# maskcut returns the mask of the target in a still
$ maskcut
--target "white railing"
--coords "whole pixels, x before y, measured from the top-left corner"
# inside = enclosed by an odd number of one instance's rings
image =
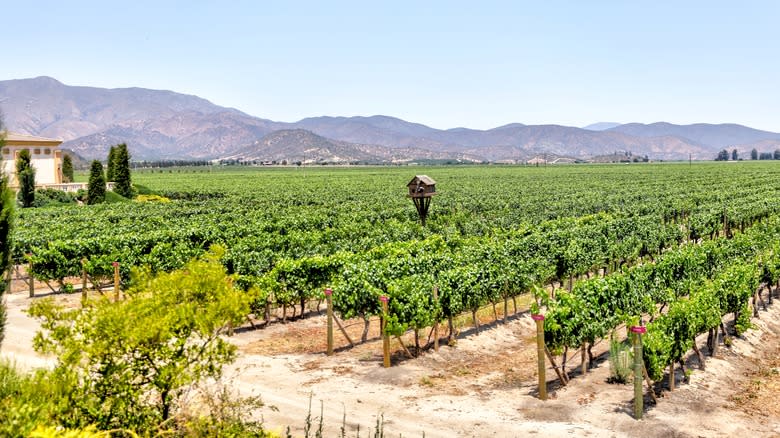
[[[86,190],[89,184],[85,183],[62,183],[60,184],[42,184],[36,185],[36,188],[41,189],[53,189],[62,191],[67,192],[76,192],[82,189]],[[106,182],[106,190],[113,190],[115,182]]]

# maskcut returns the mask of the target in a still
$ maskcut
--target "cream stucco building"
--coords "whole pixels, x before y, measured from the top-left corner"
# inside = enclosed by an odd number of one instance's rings
[[[16,176],[15,161],[22,149],[29,149],[31,156],[31,163],[35,171],[35,177],[36,187],[63,183],[62,172],[62,152],[59,147],[63,140],[46,138],[8,132],[5,135],[5,141],[0,154],[2,169],[5,175],[10,176],[8,184],[12,187],[18,187],[18,181]]]

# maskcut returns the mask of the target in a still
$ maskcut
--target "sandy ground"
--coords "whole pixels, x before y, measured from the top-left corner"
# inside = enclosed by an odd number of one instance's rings
[[[393,367],[383,368],[377,321],[373,322],[368,342],[350,348],[341,334],[335,331],[337,354],[325,356],[325,317],[312,312],[306,319],[272,324],[267,329],[241,329],[229,340],[239,346],[239,359],[225,369],[225,381],[244,395],[259,395],[268,406],[258,413],[270,429],[280,430],[288,424],[295,436],[301,436],[311,399],[311,417],[319,417],[322,406],[326,436],[339,436],[345,415],[347,436],[368,436],[379,415],[383,416],[385,436],[425,437],[498,437],[535,436],[654,437],[780,436],[780,410],[775,406],[780,390],[780,304],[775,304],[753,321],[756,327],[727,347],[721,345],[719,357],[706,359],[706,371],[699,370],[696,356],[689,357],[690,383],[684,383],[678,371],[678,389],[669,393],[664,383],[655,385],[664,392],[655,406],[647,398],[643,421],[633,419],[632,386],[606,383],[609,372],[605,340],[593,349],[601,357],[588,375],[580,375],[579,353],[571,352],[568,368],[573,377],[568,386],[560,387],[551,368],[547,371],[550,400],[537,399],[535,333],[534,323],[525,312],[509,317],[507,323],[485,323],[478,334],[471,327],[462,327],[453,346],[442,346],[438,352],[429,349],[413,360],[404,356],[397,341],[393,340]],[[45,366],[53,362],[32,352],[31,342],[38,325],[23,312],[32,301],[23,290],[6,295],[9,318],[0,357],[13,359],[22,368]],[[359,341],[362,321],[347,321],[352,339]],[[53,296],[67,303],[78,303],[79,294]],[[493,320],[492,308],[482,313],[483,321]],[[404,341],[407,346],[415,345],[409,334]]]

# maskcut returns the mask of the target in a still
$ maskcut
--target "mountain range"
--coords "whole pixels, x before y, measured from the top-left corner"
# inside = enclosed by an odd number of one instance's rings
[[[780,148],[780,133],[763,131],[735,124],[709,124],[677,125],[668,123],[638,124],[597,123],[583,128],[554,125],[527,125],[516,123],[485,130],[458,128],[442,130],[388,116],[354,117],[313,117],[290,123],[258,118],[234,109],[218,106],[200,97],[167,91],[133,88],[110,89],[66,85],[50,77],[0,81],[0,105],[5,127],[14,132],[64,139],[63,147],[87,158],[105,158],[109,147],[118,143],[127,143],[134,159],[232,159],[287,162],[407,162],[419,160],[471,161],[523,161],[546,154],[583,159],[623,151],[653,159],[713,159],[720,149],[738,149],[742,155],[754,148],[768,152]]]

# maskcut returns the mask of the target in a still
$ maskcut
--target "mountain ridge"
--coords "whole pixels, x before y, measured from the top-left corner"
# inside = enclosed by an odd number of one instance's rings
[[[127,142],[135,159],[215,159],[240,155],[240,148],[250,148],[275,131],[302,129],[332,142],[329,147],[356,154],[343,159],[367,159],[374,152],[373,161],[413,160],[415,156],[438,156],[447,159],[468,159],[495,161],[521,161],[546,153],[582,158],[613,154],[617,151],[629,151],[636,155],[647,155],[652,159],[711,159],[723,148],[765,148],[780,142],[780,133],[759,130],[736,124],[707,124],[677,125],[665,122],[649,124],[629,123],[597,130],[551,124],[533,125],[514,123],[483,130],[460,127],[443,130],[385,115],[308,117],[295,122],[280,122],[253,116],[233,108],[222,107],[198,96],[136,87],[112,89],[66,85],[52,78],[44,77],[0,81],[0,107],[8,129],[22,133],[64,139],[63,146],[87,158],[105,158],[109,146],[118,142]],[[313,144],[326,142],[306,135],[290,136],[286,138],[297,138]],[[325,161],[335,158],[324,155],[318,159]],[[400,157],[403,152],[412,155]]]

